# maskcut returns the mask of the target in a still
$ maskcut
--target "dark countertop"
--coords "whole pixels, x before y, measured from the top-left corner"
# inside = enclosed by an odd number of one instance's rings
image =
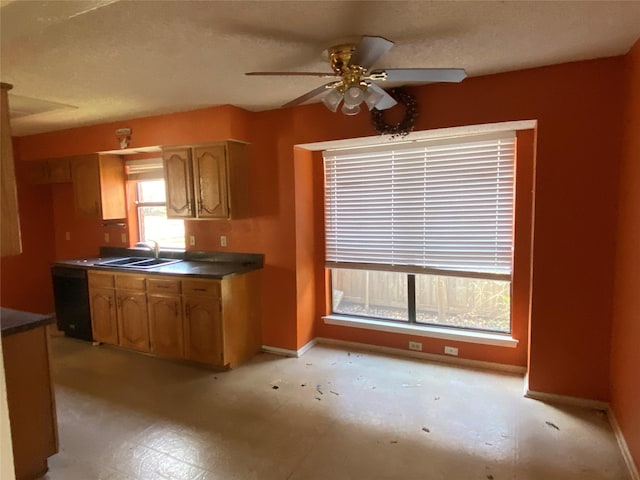
[[[193,258],[186,258],[179,262],[148,269],[141,269],[121,267],[101,266],[95,264],[120,257],[132,256],[130,250],[126,251],[101,252],[102,257],[62,260],[54,262],[52,266],[56,266],[107,271],[135,273],[142,273],[150,275],[177,275],[213,279],[221,279],[263,268],[262,259],[256,260],[255,254],[239,254],[235,257],[231,254],[207,256],[201,253],[192,254]],[[161,252],[161,257],[166,257]]]
[[[4,337],[53,323],[55,318],[51,315],[39,314],[21,311],[5,308],[1,308],[0,313],[1,335]]]

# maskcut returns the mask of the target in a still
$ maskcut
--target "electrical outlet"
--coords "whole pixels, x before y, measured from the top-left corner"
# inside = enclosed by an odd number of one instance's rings
[[[444,353],[448,355],[458,356],[458,348],[454,347],[446,346],[444,348]]]
[[[195,246],[196,242],[195,236],[193,235],[189,235],[189,245],[191,246]]]
[[[221,235],[220,238],[220,246],[222,247],[226,247],[227,245],[227,239],[226,235]]]
[[[121,243],[126,244],[127,242],[127,237],[126,233],[121,233]]]
[[[71,239],[71,235],[69,231],[65,232],[65,240],[69,241]]]
[[[409,347],[407,347],[411,350],[418,351],[422,351],[422,343],[418,342],[409,341]]]
[[[109,233],[105,233],[104,236],[104,241],[107,243],[111,242],[110,241],[110,235]]]

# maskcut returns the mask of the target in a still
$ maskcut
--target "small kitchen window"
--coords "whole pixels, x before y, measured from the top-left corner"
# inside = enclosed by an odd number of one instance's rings
[[[135,160],[127,162],[128,179],[135,182],[136,192],[135,202],[138,218],[139,241],[143,242],[151,240],[157,241],[161,248],[185,250],[185,240],[184,221],[179,219],[168,219],[166,213],[166,193],[162,159],[146,159],[144,160]]]

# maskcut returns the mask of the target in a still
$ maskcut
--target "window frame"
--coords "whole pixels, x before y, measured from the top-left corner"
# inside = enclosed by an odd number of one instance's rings
[[[508,279],[509,287],[509,326],[508,330],[501,330],[460,325],[436,323],[432,322],[417,322],[416,273],[401,272],[394,270],[375,270],[384,272],[403,273],[407,276],[407,320],[396,319],[372,315],[362,315],[355,313],[346,313],[335,310],[334,303],[333,271],[341,268],[328,268],[330,298],[329,303],[330,311],[330,315],[353,317],[374,322],[391,322],[400,325],[409,325],[415,327],[433,327],[483,333],[503,335],[511,335],[513,331],[513,281]],[[463,278],[488,279],[483,277],[474,277],[467,275],[463,277],[448,275],[454,278]],[[373,270],[360,270],[365,272]]]
[[[514,292],[513,275],[513,268],[515,245],[515,210],[516,202],[515,191],[516,181],[515,177],[516,169],[517,135],[515,131],[501,132],[506,133],[514,137],[512,173],[513,177],[512,184],[511,209],[511,265],[509,273],[498,273],[467,270],[462,271],[407,265],[391,265],[360,263],[352,263],[336,261],[331,262],[325,259],[325,266],[328,276],[329,297],[327,304],[330,312],[329,317],[351,317],[377,323],[394,323],[399,325],[429,329],[450,329],[459,331],[510,336],[514,328],[514,307],[513,296]],[[419,274],[446,276],[457,278],[465,278],[508,281],[509,299],[509,327],[507,331],[460,325],[454,325],[417,321],[416,292],[416,277]],[[365,271],[377,271],[402,273],[406,274],[407,290],[407,306],[408,320],[396,319],[371,315],[362,315],[355,313],[343,313],[335,310],[334,301],[334,284],[333,271],[341,269],[355,269]],[[325,202],[325,214],[326,216],[327,190],[326,165],[325,168],[324,188]],[[393,144],[388,144],[383,147],[393,150]],[[465,143],[465,136],[460,137],[460,143]],[[469,135],[470,140],[475,136]],[[327,241],[325,236],[325,248]]]
[[[166,200],[163,202],[144,202],[140,200],[140,193],[141,183],[147,182],[160,181],[166,182],[166,179],[162,178],[147,179],[141,179],[133,180],[135,193],[134,203],[136,211],[138,234],[138,238],[140,242],[152,240],[143,238],[143,232],[145,231],[143,223],[144,221],[144,216],[141,212],[141,209],[147,207],[165,207],[166,211]],[[170,247],[160,244],[160,248],[163,250],[176,251],[184,251],[186,248],[186,240],[181,247]],[[166,220],[170,220],[168,216]]]

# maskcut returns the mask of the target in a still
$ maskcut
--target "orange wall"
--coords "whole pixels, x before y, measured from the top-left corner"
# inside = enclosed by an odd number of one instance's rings
[[[409,340],[422,342],[424,352],[442,354],[446,345],[459,348],[459,356],[469,359],[515,365],[525,366],[527,362],[529,331],[530,289],[532,194],[533,185],[535,132],[531,130],[517,132],[516,184],[515,255],[512,288],[512,335],[520,341],[516,348],[483,345],[402,334],[393,335],[374,331],[324,324],[321,317],[330,313],[330,306],[325,300],[330,293],[328,273],[326,279],[321,275],[316,278],[317,297],[316,310],[316,336],[326,337],[403,349],[407,349]],[[314,241],[316,245],[315,266],[317,272],[324,273],[324,214],[323,205],[324,193],[322,180],[323,176],[322,154],[318,153],[314,159],[314,178],[321,181],[303,183],[296,180],[296,190],[308,191],[313,189],[315,198],[314,220],[315,236]]]
[[[420,91],[418,97],[425,113],[421,129],[522,119],[538,119],[536,155],[535,203],[530,342],[529,386],[531,390],[605,400],[609,397],[609,348],[611,328],[610,312],[612,293],[615,214],[619,157],[620,121],[623,100],[621,92],[623,57],[566,64],[465,80],[459,89],[454,86],[438,85]]]
[[[539,119],[537,134],[535,227],[531,308],[530,389],[600,399],[608,398],[615,211],[622,101],[623,56],[468,79],[458,85],[431,85],[414,89],[421,108],[416,130],[523,119]],[[250,141],[253,154],[250,184],[252,218],[227,222],[186,221],[186,232],[197,237],[196,250],[219,250],[219,234],[228,235],[228,251],[265,253],[266,266],[263,273],[263,344],[296,350],[315,328],[297,317],[304,295],[298,296],[300,288],[310,276],[299,265],[309,257],[298,253],[302,239],[315,239],[317,257],[318,229],[309,234],[296,221],[296,201],[307,197],[296,191],[296,180],[303,178],[310,182],[304,166],[298,168],[293,146],[301,143],[373,135],[368,114],[352,117],[331,113],[320,104],[292,108],[251,114],[230,106],[132,120],[25,137],[18,143],[23,160],[69,155],[116,148],[115,128],[126,126],[133,128],[132,146],[177,144],[233,138]],[[373,343],[406,346],[409,337],[323,326],[316,320],[316,327],[322,327],[322,335]],[[514,360],[512,349],[490,349],[477,345],[464,345],[460,356],[523,364],[527,360],[521,356]],[[67,192],[54,192],[54,211],[69,218]],[[95,239],[77,248],[77,252],[95,242],[93,248],[97,251],[102,231],[95,237],[91,226],[78,227]],[[316,267],[315,286],[317,301],[322,305],[322,275]],[[441,352],[441,342],[423,342],[430,351]],[[317,214],[319,198],[315,192],[312,210]],[[56,224],[55,239],[65,238]],[[61,246],[57,250],[71,255],[71,249]],[[77,227],[75,219],[63,228]]]
[[[24,184],[26,173],[23,162],[20,161],[20,138],[14,141],[14,153],[16,165],[16,176],[23,251],[20,255],[0,258],[0,304],[4,307],[31,311],[39,313],[49,313],[53,311],[53,296],[50,281],[49,265],[54,256],[55,240],[51,192],[46,186]]]
[[[617,249],[614,306],[613,313],[613,333],[611,349],[611,401],[613,410],[638,468],[640,469],[640,371],[638,367],[640,363],[640,323],[639,319],[640,305],[640,247],[640,39],[626,58],[626,72],[627,101],[624,123],[623,160],[620,174],[619,211],[617,234]]]

